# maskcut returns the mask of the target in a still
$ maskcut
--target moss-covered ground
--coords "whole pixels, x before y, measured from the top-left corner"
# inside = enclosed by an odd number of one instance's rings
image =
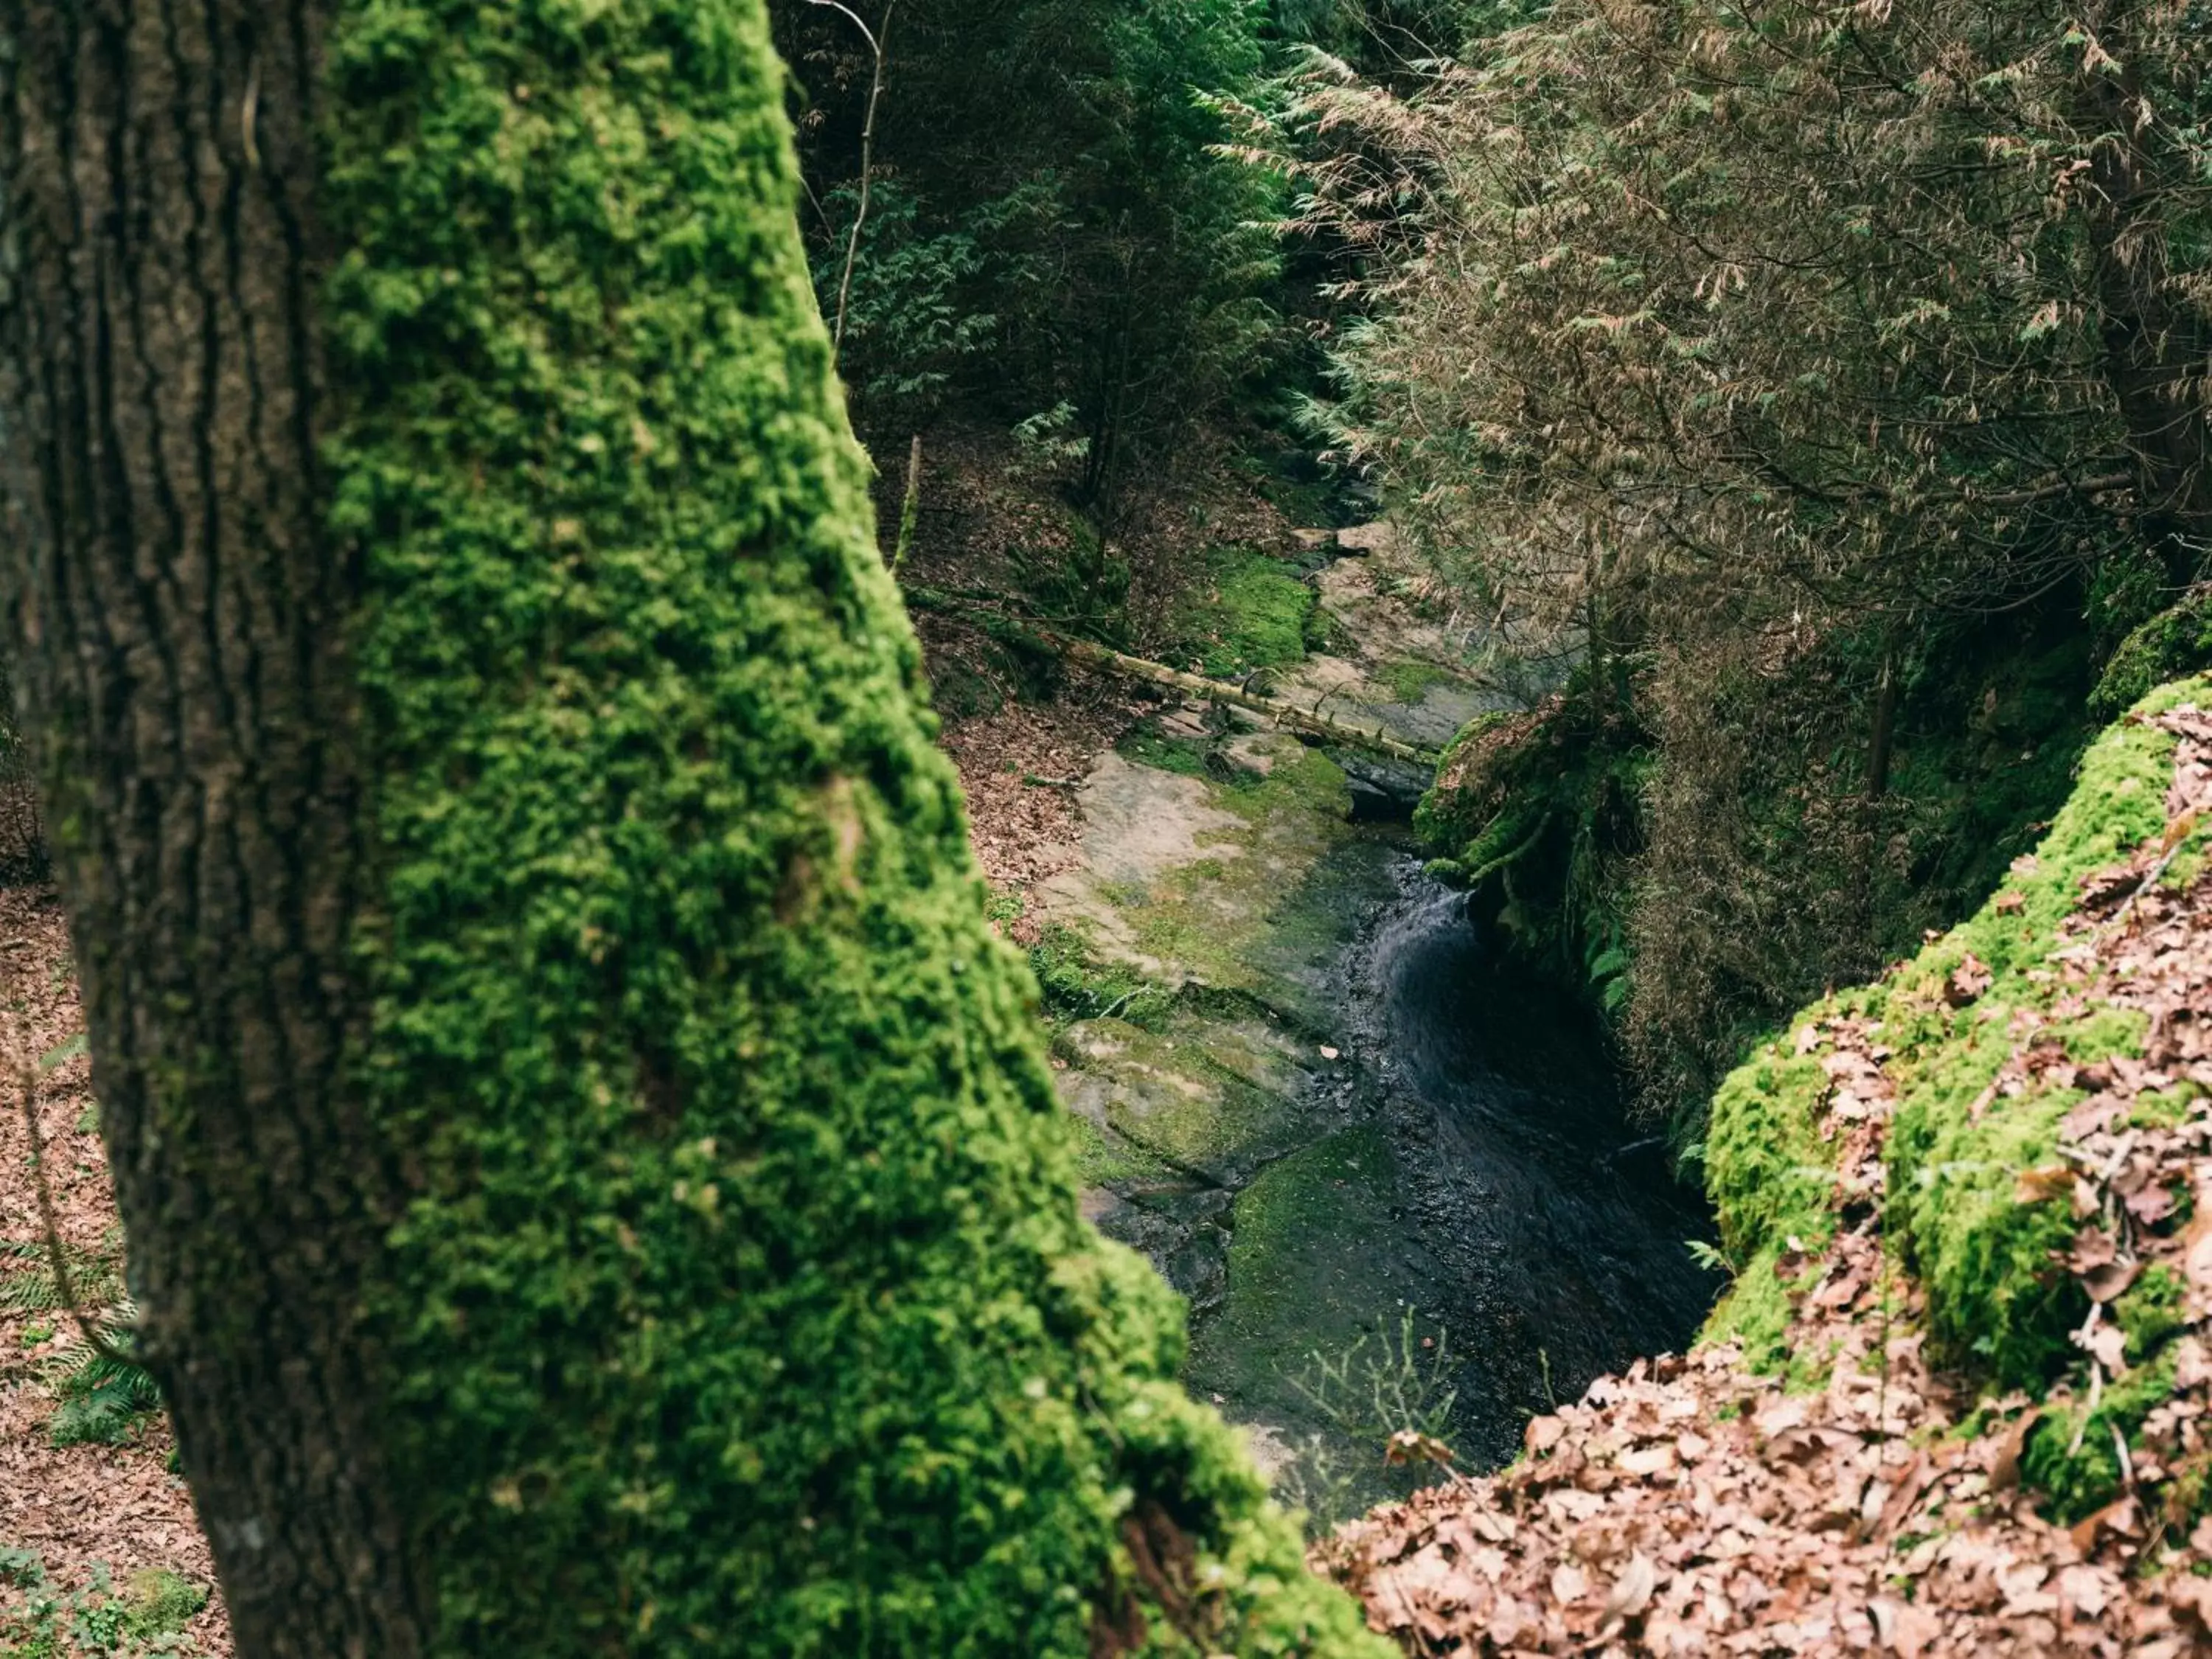
[[[1237,678],[1254,672],[1297,663],[1307,652],[1316,606],[1315,593],[1291,566],[1246,548],[1211,549],[1206,556],[1206,570],[1176,616],[1171,631],[1176,642],[1170,654],[1211,678]]]
[[[1395,1314],[1410,1285],[1398,1262],[1400,1230],[1393,1221],[1401,1194],[1395,1152],[1379,1127],[1363,1124],[1330,1135],[1267,1167],[1237,1199],[1229,1258],[1230,1283],[1239,1291],[1195,1337],[1189,1372],[1194,1387],[1237,1400],[1245,1412],[1275,1422],[1300,1421],[1311,1413],[1298,1386],[1316,1354],[1333,1358]]]

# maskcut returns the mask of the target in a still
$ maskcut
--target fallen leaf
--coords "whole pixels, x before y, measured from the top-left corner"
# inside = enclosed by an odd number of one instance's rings
[[[2114,1261],[2094,1266],[2080,1274],[2081,1282],[2094,1300],[2100,1304],[2108,1304],[2125,1291],[2141,1274],[2142,1268],[2141,1261]]]
[[[2037,1167],[2021,1171],[2015,1179],[2014,1202],[2024,1204],[2039,1203],[2071,1192],[2075,1172],[2069,1164],[2058,1164]]]
[[[1941,1620],[1929,1610],[1889,1596],[1876,1596],[1868,1605],[1881,1644],[1903,1656],[1903,1659],[1919,1659],[1942,1632]]]
[[[2077,1552],[2085,1557],[2093,1553],[2101,1536],[2107,1531],[2132,1537],[2140,1530],[2133,1498],[2124,1496],[2069,1528],[2069,1535]]]
[[[2085,1344],[2097,1361],[2111,1374],[2117,1376],[2125,1371],[2126,1333],[2118,1327],[2106,1322],[2094,1328]]]
[[[2008,1489],[2019,1484],[2021,1456],[2027,1437],[2043,1415],[2042,1407],[2031,1407],[2011,1424],[1998,1443],[1996,1454],[1989,1468],[1988,1481],[1992,1491]]]
[[[1640,1616],[1650,1605],[1657,1583],[1656,1569],[1641,1552],[1633,1554],[1625,1570],[1611,1588],[1603,1607],[1602,1620],[1607,1626]]]
[[[1992,981],[1992,975],[1984,963],[1969,951],[1945,981],[1944,1000],[1954,1007],[1964,1006],[1974,1001],[1988,990]]]

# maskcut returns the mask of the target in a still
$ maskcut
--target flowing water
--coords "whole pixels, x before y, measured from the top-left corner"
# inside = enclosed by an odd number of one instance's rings
[[[1437,886],[1392,837],[1342,847],[1308,884],[1358,908],[1331,952],[1308,955],[1309,972],[1326,963],[1336,1059],[1304,1074],[1295,1133],[1218,1189],[1156,1191],[1121,1213],[1157,1216],[1196,1200],[1212,1223],[1178,1235],[1180,1249],[1154,1253],[1196,1303],[1189,1381],[1256,1431],[1261,1452],[1299,1501],[1333,1519],[1411,1483],[1384,1473],[1377,1455],[1389,1431],[1409,1425],[1442,1432],[1467,1468],[1510,1462],[1528,1419],[1640,1356],[1686,1347],[1717,1288],[1686,1245],[1710,1232],[1701,1199],[1672,1178],[1663,1147],[1625,1111],[1620,1082],[1600,1028],[1561,988],[1530,974],[1470,921],[1464,896]]]
[[[1663,1146],[1629,1115],[1602,1030],[1569,992],[1534,975],[1468,918],[1465,899],[1425,878],[1402,813],[1425,779],[1398,780],[1396,823],[1376,813],[1366,757],[1310,750],[1285,733],[1204,727],[1185,709],[1174,742],[1152,736],[1094,767],[1078,799],[1085,826],[1079,864],[1042,887],[1036,921],[1156,989],[1145,1000],[1115,996],[1059,1032],[1065,1100],[1083,1127],[1091,1212],[1107,1232],[1145,1251],[1192,1304],[1189,1386],[1245,1425],[1291,1495],[1331,1520],[1406,1483],[1379,1462],[1390,1431],[1416,1426],[1449,1439],[1463,1466],[1495,1466],[1514,1455],[1527,1419],[1638,1357],[1687,1346],[1718,1287],[1687,1248],[1711,1228],[1699,1196],[1674,1181]],[[1327,695],[1421,744],[1437,744],[1488,704],[1457,672],[1450,640],[1389,608],[1387,548],[1319,573],[1322,604],[1355,654],[1309,659],[1299,695]],[[1413,676],[1389,668],[1431,633],[1432,652]]]
[[[1434,1316],[1461,1340],[1462,1421],[1488,1459],[1504,1460],[1517,1445],[1525,1413],[1639,1355],[1684,1347],[1709,1306],[1715,1285],[1686,1247],[1709,1226],[1697,1196],[1671,1180],[1662,1144],[1626,1117],[1619,1078],[1595,1021],[1553,986],[1531,976],[1471,922],[1463,896],[1437,889],[1407,868],[1401,901],[1382,917],[1352,967],[1379,1113],[1412,1199],[1404,1221],[1430,1258],[1450,1267],[1435,1293]]]

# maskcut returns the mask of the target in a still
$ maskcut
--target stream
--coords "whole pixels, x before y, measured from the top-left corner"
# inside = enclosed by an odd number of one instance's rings
[[[1188,1384],[1249,1431],[1256,1455],[1285,1497],[1328,1525],[1437,1473],[1385,1468],[1381,1450],[1391,1432],[1411,1426],[1445,1440],[1462,1468],[1497,1468],[1517,1453],[1526,1421],[1639,1356],[1687,1347],[1719,1287],[1687,1247],[1711,1232],[1701,1196],[1674,1180],[1663,1147],[1630,1115],[1604,1032],[1568,991],[1530,971],[1470,918],[1465,897],[1427,878],[1405,812],[1375,811],[1362,758],[1184,708],[1101,759],[1079,791],[1080,861],[1040,888],[1037,918],[1048,935],[1146,984],[1057,1032],[1063,1099],[1081,1128],[1088,1210],[1105,1232],[1146,1253],[1192,1305]],[[1363,654],[1310,659],[1305,675],[1415,741],[1434,745],[1482,708],[1479,690],[1444,672],[1408,676],[1369,647]],[[1380,557],[1322,571],[1322,596],[1344,635],[1403,651],[1419,632],[1372,601]]]

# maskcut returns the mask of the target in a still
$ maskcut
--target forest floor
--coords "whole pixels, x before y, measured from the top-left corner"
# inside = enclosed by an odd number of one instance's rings
[[[118,1652],[143,1651],[148,1642],[182,1633],[198,1653],[219,1659],[231,1651],[210,1559],[185,1483],[170,1468],[173,1441],[161,1413],[124,1413],[84,1426],[114,1437],[68,1443],[68,1395],[81,1392],[82,1344],[47,1272],[29,1134],[21,1101],[27,1074],[33,1096],[57,1226],[88,1313],[112,1314],[120,1297],[121,1239],[82,1037],[84,1027],[64,920],[52,890],[41,886],[0,890],[0,979],[4,979],[6,1024],[0,1042],[6,1109],[0,1111],[0,1655],[75,1651],[38,1643],[88,1616],[97,1632],[100,1604],[113,1602]],[[113,1582],[112,1595],[96,1589],[104,1576]]]

